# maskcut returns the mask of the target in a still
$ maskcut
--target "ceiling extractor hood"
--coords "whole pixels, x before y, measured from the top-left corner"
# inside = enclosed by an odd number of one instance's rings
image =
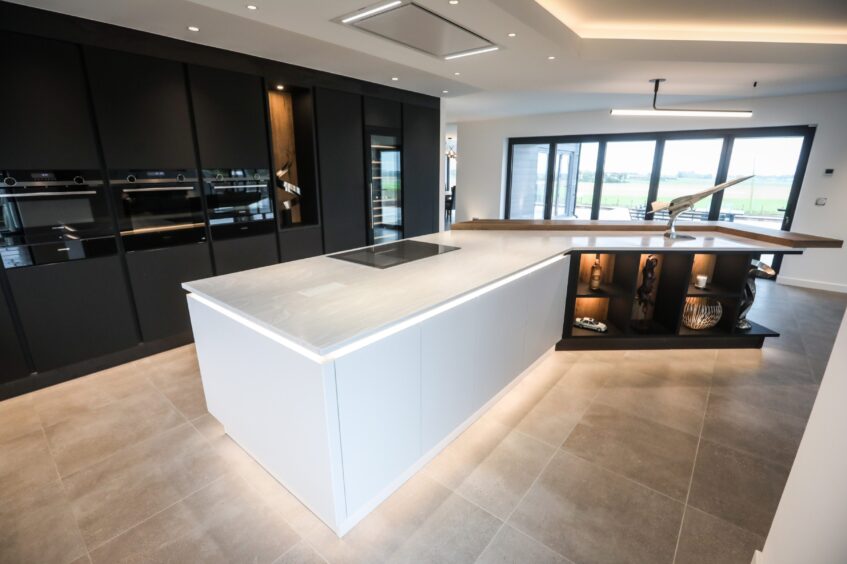
[[[448,60],[461,57],[496,51],[499,47],[481,36],[437,14],[412,2],[396,0],[370,6],[338,18],[335,21],[379,36],[437,57]]]

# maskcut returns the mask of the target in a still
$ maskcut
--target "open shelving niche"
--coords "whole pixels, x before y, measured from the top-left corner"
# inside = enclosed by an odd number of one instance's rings
[[[753,329],[741,332],[735,328],[747,270],[752,256],[747,253],[698,253],[672,252],[652,253],[658,260],[651,304],[644,315],[636,299],[636,291],[642,281],[642,269],[650,254],[637,252],[602,252],[598,254],[578,253],[579,268],[571,272],[569,283],[569,300],[560,349],[623,348],[681,348],[707,346],[752,347],[761,346],[763,337],[778,336],[776,332],[751,321]],[[703,330],[688,329],[681,322],[686,299],[710,299],[720,300],[723,311],[721,319],[714,328]],[[591,317],[607,324],[608,332],[600,333],[576,327],[572,323],[576,317]],[[603,270],[600,287],[592,291],[589,285],[591,268],[597,257]],[[705,289],[697,288],[694,283],[698,274],[706,274],[708,281]]]

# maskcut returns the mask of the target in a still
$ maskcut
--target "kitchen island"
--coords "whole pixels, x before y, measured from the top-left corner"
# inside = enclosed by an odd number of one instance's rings
[[[690,240],[668,240],[657,231],[616,231],[612,225],[588,230],[555,230],[459,229],[413,239],[458,249],[385,269],[323,256],[187,283],[189,306],[208,410],[221,421],[229,435],[341,537],[484,412],[562,338],[571,254],[575,252],[785,253],[801,251],[797,241],[759,239],[705,229]]]

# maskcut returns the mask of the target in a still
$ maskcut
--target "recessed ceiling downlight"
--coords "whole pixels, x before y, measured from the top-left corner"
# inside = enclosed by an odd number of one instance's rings
[[[254,11],[258,9],[258,6],[257,6],[253,4],[249,4],[245,6],[248,10],[252,10]]]
[[[279,91],[283,91],[285,87],[281,84],[277,84],[276,87],[277,90]]]
[[[399,81],[399,78],[397,77],[392,77],[391,80],[394,81]]]
[[[195,26],[188,26],[187,29],[192,32],[198,32],[200,31],[199,27]]]

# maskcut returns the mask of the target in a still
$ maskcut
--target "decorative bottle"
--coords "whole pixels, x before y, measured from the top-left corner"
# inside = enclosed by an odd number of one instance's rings
[[[599,254],[595,256],[595,261],[591,268],[589,287],[592,291],[596,291],[600,289],[601,282],[602,278],[603,270],[602,266],[600,264],[600,256]]]

